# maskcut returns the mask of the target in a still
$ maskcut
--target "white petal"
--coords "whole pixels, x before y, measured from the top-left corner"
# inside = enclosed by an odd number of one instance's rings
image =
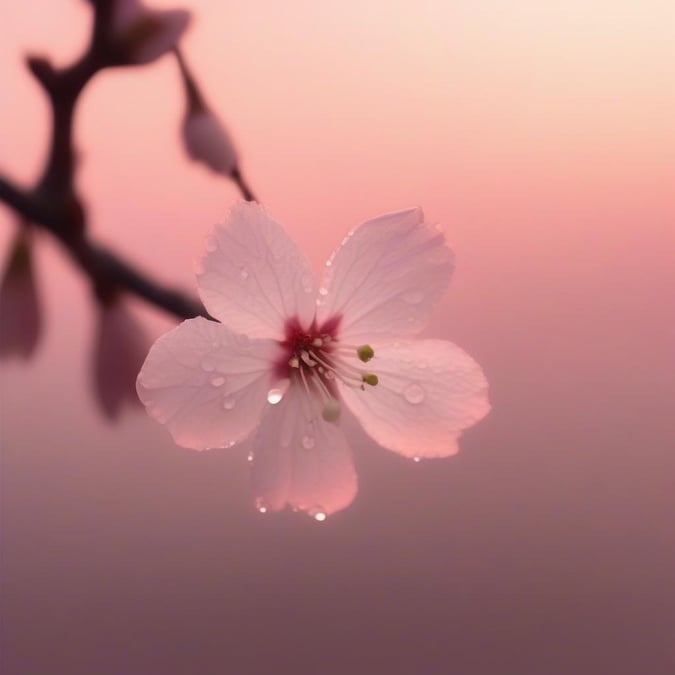
[[[417,341],[375,347],[375,356],[368,364],[369,369],[378,376],[379,382],[375,387],[366,386],[365,390],[340,387],[342,397],[368,434],[381,445],[408,457],[440,457],[457,453],[457,439],[461,432],[485,416],[489,410],[486,379],[479,365],[468,355],[452,343],[439,340],[421,340]]]
[[[206,241],[207,253],[199,263],[198,284],[202,300],[210,313],[234,331],[251,337],[281,339],[285,338],[285,324],[290,319],[297,318],[303,327],[309,328],[314,316],[316,288],[310,264],[281,226],[268,215],[259,204],[242,201],[234,207],[223,225],[218,225]]]
[[[306,399],[303,392],[292,385],[281,402],[269,409],[254,440],[254,459],[252,486],[259,507],[272,511],[281,509],[287,504],[293,508],[302,510],[319,519],[346,507],[352,502],[357,491],[357,479],[352,460],[352,456],[341,428],[337,425],[319,419],[313,423],[307,421]]]
[[[247,437],[260,421],[273,376],[274,363],[280,358],[280,348],[277,343],[267,340],[253,340],[234,334],[221,324],[201,318],[186,321],[157,340],[151,349],[138,377],[137,390],[150,415],[167,426],[177,444],[194,449],[204,449],[212,447],[227,447]]]
[[[319,324],[333,317],[341,315],[340,332],[341,339],[357,342],[370,342],[415,334],[424,327],[433,308],[449,283],[454,263],[453,255],[440,231],[423,223],[422,209],[415,208],[379,217],[362,224],[346,237],[339,248],[327,263],[324,281],[319,293],[317,316]]]
[[[205,163],[212,171],[229,176],[237,166],[237,158],[234,146],[224,127],[210,111],[201,111],[188,114],[183,123],[183,138],[188,155],[195,161]]]

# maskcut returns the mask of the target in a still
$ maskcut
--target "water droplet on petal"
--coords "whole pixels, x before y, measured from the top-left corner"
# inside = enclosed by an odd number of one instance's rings
[[[329,268],[330,267],[332,266],[333,262],[332,258],[329,258],[325,263],[325,267]]]
[[[405,388],[403,392],[404,397],[409,403],[414,404],[420,404],[424,400],[425,396],[425,392],[419,384],[412,383]]]
[[[327,516],[328,515],[324,512],[322,511],[318,511],[311,515],[317,521],[322,522],[326,520]]]
[[[216,369],[215,368],[215,363],[211,357],[205,357],[202,361],[201,365],[202,369],[206,372],[211,372]]]
[[[218,375],[219,376],[214,376],[211,378],[211,382],[212,386],[216,387],[220,387],[225,383],[226,379],[224,376]]]
[[[249,462],[253,462],[254,460],[254,454],[252,451],[248,453],[247,457],[247,461]]]
[[[325,379],[330,380],[331,380],[335,379],[335,375],[333,371],[329,370],[325,370],[324,375]]]
[[[255,507],[258,511],[260,513],[267,513],[268,509],[268,508],[265,502],[261,499],[257,499],[255,503]]]
[[[269,404],[274,405],[278,404],[282,400],[288,389],[290,385],[290,379],[286,378],[278,381],[276,387],[270,388],[267,394],[267,400]]]
[[[421,457],[419,456],[414,456],[413,459],[414,462],[419,463],[421,461]]]
[[[321,296],[325,296],[328,295],[328,289],[324,287],[320,287],[318,292]]]
[[[308,449],[312,449],[315,445],[315,440],[313,436],[309,435],[305,435],[302,439],[302,444],[303,448]]]
[[[235,445],[235,441],[233,440],[232,440],[225,442],[224,447],[225,448],[230,448],[234,446]]]
[[[232,397],[228,397],[223,400],[223,408],[226,410],[231,410],[235,407],[236,403],[236,399]]]
[[[205,247],[208,252],[212,252],[216,251],[218,247],[218,243],[215,237],[210,235],[205,238]]]
[[[283,391],[277,388],[273,388],[268,391],[267,396],[267,401],[272,405],[276,405],[282,400],[283,396]]]
[[[403,294],[403,300],[407,303],[412,305],[421,303],[424,298],[424,293],[421,291],[411,291]]]

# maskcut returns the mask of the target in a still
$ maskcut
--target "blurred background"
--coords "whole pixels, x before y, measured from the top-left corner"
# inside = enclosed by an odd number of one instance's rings
[[[361,490],[353,506],[320,524],[299,513],[258,514],[248,492],[247,448],[194,453],[175,447],[166,431],[136,407],[112,424],[100,414],[91,392],[95,312],[89,287],[48,233],[38,232],[35,251],[46,333],[33,360],[0,363],[0,440],[2,448],[2,672],[8,675],[427,674],[665,675],[675,671],[675,196],[675,6],[660,0],[476,1],[184,0],[194,16],[182,46],[212,108],[225,121],[240,151],[243,171],[260,198],[310,256],[318,270],[347,229],[381,213],[421,204],[430,221],[442,223],[459,259],[452,288],[426,334],[455,341],[482,364],[490,382],[493,412],[463,436],[458,457],[415,464],[375,446],[361,434],[354,449]],[[75,128],[82,163],[77,178],[96,237],[164,281],[194,290],[193,266],[207,232],[239,197],[232,184],[187,161],[178,138],[185,99],[174,58],[166,57],[146,67],[104,71],[85,89]],[[28,185],[42,167],[49,133],[47,100],[23,64],[26,52],[44,53],[63,66],[82,53],[90,26],[89,6],[78,0],[27,0],[0,8],[0,171]],[[134,300],[132,308],[152,340],[175,323],[172,318]],[[12,213],[0,204],[0,249],[3,266],[15,226]]]

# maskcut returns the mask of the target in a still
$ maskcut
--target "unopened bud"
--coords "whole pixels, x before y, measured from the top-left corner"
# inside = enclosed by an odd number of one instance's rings
[[[0,285],[0,358],[14,356],[29,358],[36,348],[41,332],[41,315],[32,263],[29,231],[22,227],[16,240]]]
[[[115,0],[113,15],[113,32],[111,37],[122,64],[143,64],[152,62],[175,47],[190,21],[190,13],[183,9],[167,10],[152,10],[145,8],[139,0]]]
[[[197,112],[192,112],[187,115],[183,124],[183,137],[186,150],[192,160],[203,163],[214,172],[228,176],[232,174],[237,165],[237,156],[233,143],[224,127],[209,110]]]

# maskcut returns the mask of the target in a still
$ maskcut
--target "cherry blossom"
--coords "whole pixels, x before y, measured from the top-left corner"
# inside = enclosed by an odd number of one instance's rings
[[[32,257],[29,230],[22,226],[14,242],[7,266],[0,285],[0,358],[16,356],[26,359],[32,356],[38,343],[41,332],[41,314],[32,262]]]
[[[148,9],[138,0],[116,0],[113,6],[112,23],[112,35],[113,43],[123,57],[123,61],[134,64],[145,64],[154,61],[175,47],[179,39],[187,27],[190,19],[189,12],[182,9],[160,10]]]
[[[252,486],[260,511],[276,511],[288,505],[320,519],[351,504],[358,488],[350,447],[340,420],[351,413],[378,444],[409,458],[442,457],[457,453],[459,434],[488,413],[487,382],[479,365],[457,346],[442,340],[416,339],[449,283],[455,260],[440,230],[424,223],[421,209],[415,208],[370,219],[348,234],[326,264],[321,285],[317,286],[310,264],[278,223],[257,203],[239,203],[206,240],[206,252],[199,264],[197,279],[202,300],[215,321],[197,318],[186,321],[155,342],[138,376],[137,390],[150,415],[167,426],[177,444],[194,450],[232,446],[250,437],[253,449]]]

